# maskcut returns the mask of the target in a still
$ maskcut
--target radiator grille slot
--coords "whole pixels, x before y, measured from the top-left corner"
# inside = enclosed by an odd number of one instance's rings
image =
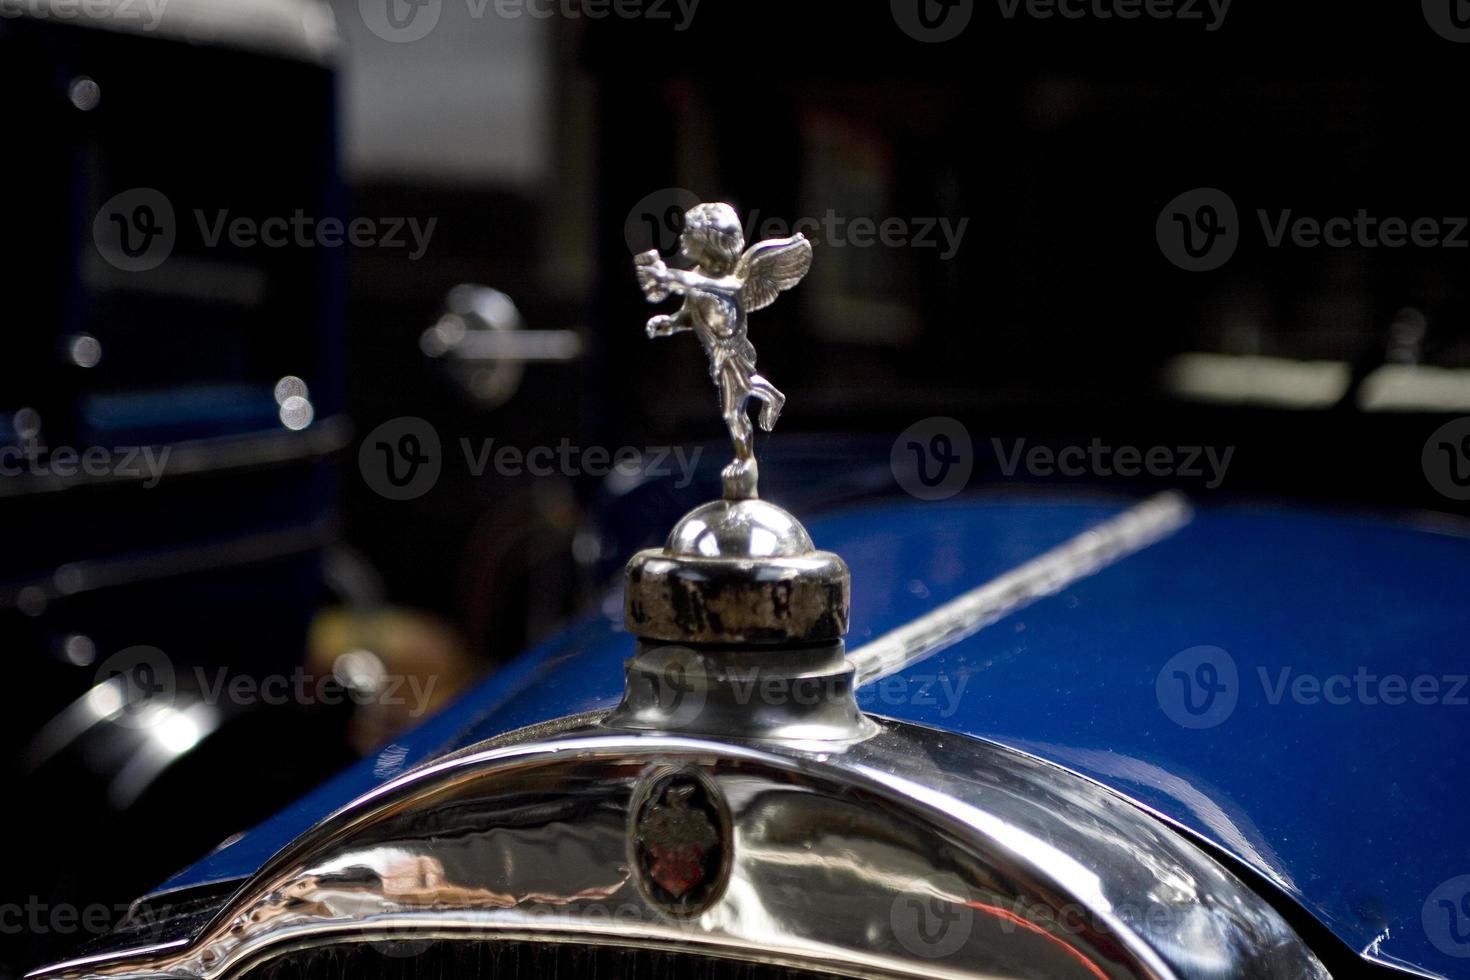
[[[831,975],[793,968],[678,952],[573,943],[538,943],[517,941],[432,940],[392,942],[362,942],[299,950],[254,967],[245,974],[246,980],[832,980]]]

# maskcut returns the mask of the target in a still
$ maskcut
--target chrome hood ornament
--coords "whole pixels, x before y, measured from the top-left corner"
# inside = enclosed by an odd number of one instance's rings
[[[700,204],[686,212],[680,252],[695,267],[689,271],[669,268],[654,250],[635,258],[639,285],[650,302],[681,294],[685,301],[678,313],[653,317],[646,326],[650,338],[692,330],[706,349],[736,457],[723,472],[723,498],[695,508],[674,525],[664,547],[635,554],[625,571],[625,625],[639,640],[638,655],[628,663],[626,696],[611,721],[620,727],[779,739],[846,741],[867,736],[874,728],[856,706],[854,672],[842,646],[849,619],[849,571],[838,555],[817,550],[802,523],[781,507],[759,499],[748,401],[762,401],[759,422],[769,432],[785,404],[785,396],[755,370],[756,352],[747,337],[747,317],[799,283],[811,267],[812,245],[804,236],[764,241],[747,249],[737,214],[728,204]]]
[[[786,397],[765,378],[755,372],[756,350],[747,338],[747,315],[771,305],[781,292],[793,288],[807,275],[812,263],[812,244],[802,235],[759,242],[746,250],[744,235],[737,214],[729,204],[700,204],[685,213],[680,252],[695,267],[691,270],[670,269],[655,249],[635,256],[639,284],[649,302],[662,302],[671,295],[683,295],[683,305],[677,313],[652,317],[645,328],[650,339],[693,330],[710,358],[710,374],[719,390],[722,414],[734,445],[735,459],[723,472],[724,496],[728,501],[757,498],[758,469],[753,450],[753,432],[746,406],[751,397],[763,402],[758,419],[762,429],[772,431],[784,407]]]

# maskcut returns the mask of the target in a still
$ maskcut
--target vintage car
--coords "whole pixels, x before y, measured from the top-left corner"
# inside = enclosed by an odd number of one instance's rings
[[[1138,501],[995,496],[959,503],[892,503],[830,513],[802,527],[772,503],[707,504],[632,566],[627,593],[493,677],[454,707],[138,900],[128,924],[95,950],[34,977],[635,976],[1256,977],[1453,975],[1465,938],[1463,861],[1463,598],[1470,541],[1460,529],[1272,510],[1203,509],[1171,494]],[[1338,681],[1345,651],[1360,675]]]
[[[603,601],[421,723],[318,786],[328,738],[269,714],[219,751],[205,753],[212,727],[115,725],[132,708],[109,678],[62,701],[78,759],[41,788],[15,783],[33,826],[14,832],[8,871],[27,861],[70,881],[115,864],[156,867],[155,882],[116,928],[29,974],[32,980],[371,978],[816,980],[820,978],[1300,978],[1470,975],[1470,788],[1469,525],[1420,510],[1333,511],[1083,480],[965,486],[973,432],[936,410],[896,440],[846,432],[855,399],[834,399],[841,436],[772,436],[758,483],[748,401],[771,429],[785,399],[755,368],[743,318],[798,282],[811,259],[799,235],[741,250],[729,213],[701,204],[680,225],[704,235],[680,262],[644,252],[595,314],[628,335],[621,305],[683,292],[692,304],[649,321],[650,337],[693,330],[708,350],[737,459],[692,481],[609,479],[577,532]],[[312,608],[331,527],[325,458],[348,445],[331,352],[341,285],[336,255],[285,253],[238,295],[194,288],[201,258],[172,280],[177,321],[157,316],[158,293],[96,262],[78,283],[51,272],[47,253],[12,235],[22,278],[56,278],[67,315],[99,310],[85,340],[127,352],[130,322],[151,323],[180,365],[237,349],[209,431],[172,388],[173,360],[139,355],[168,396],[132,402],[79,362],[55,366],[57,383],[19,356],[0,364],[9,388],[45,409],[148,444],[196,440],[194,509],[131,495],[79,526],[42,509],[70,488],[19,484],[6,579],[38,569],[96,574],[96,588],[0,594],[43,645],[90,630],[105,647],[130,626],[208,621],[183,641],[224,662],[284,669]],[[12,50],[44,51],[53,92],[17,110],[66,119],[79,146],[137,144],[148,89],[184,89],[188,138],[219,161],[206,172],[161,146],[176,176],[260,191],[261,209],[335,195],[330,27],[281,0],[173,0],[157,37],[66,35],[58,13],[155,9],[151,3],[0,2],[0,78],[26,67]],[[1022,210],[996,228],[1065,227],[1074,262],[1022,248],[1001,278],[1028,261],[1044,272],[1004,314],[1041,301],[1070,323],[1181,281],[1171,267],[1141,274],[1112,236],[1128,224],[1114,202],[1147,197],[1123,157],[1106,161],[1120,127],[1102,122],[1082,145],[1019,122],[1041,107],[1068,119],[1079,99],[1071,81],[1045,78],[1033,91],[1007,78],[1025,112],[995,112],[1013,141],[1034,129],[1045,150],[1004,160],[1005,174],[1042,173],[1049,210]],[[1293,461],[1347,460],[1333,486],[1377,467],[1420,475],[1420,445],[1331,410],[1336,393],[1309,420],[1255,419],[1283,437],[1253,465],[1268,491]],[[942,74],[921,100],[900,85],[842,86],[854,46],[793,119],[836,101],[915,120],[904,160],[943,190],[970,159],[936,156],[954,87]],[[646,125],[658,91],[689,108],[694,84],[628,74],[669,39],[614,22],[589,27],[588,64],[627,87],[603,111]],[[855,250],[820,288],[847,345],[896,325],[889,287],[921,277]],[[1129,361],[1101,331],[1057,365],[1040,356],[1062,345],[1027,319],[1010,342],[1036,363],[1007,398],[1050,371],[1066,389]],[[629,173],[652,188],[647,161],[691,155],[606,125],[607,186],[619,189],[597,243],[619,242]],[[47,225],[49,201],[99,195],[85,153],[55,142],[35,169],[56,187],[22,195],[22,224]],[[971,331],[924,339],[914,316],[913,364],[952,387],[1004,345]],[[870,131],[825,125],[809,146],[793,125],[765,133],[738,160],[783,201],[777,164]],[[184,755],[195,760],[141,816],[77,793],[117,770],[154,779]],[[1404,153],[1389,122],[1418,130],[1430,114],[1362,113],[1387,134],[1381,159],[1463,183],[1453,155]],[[217,829],[221,809],[243,826],[301,780],[316,788],[177,872],[174,848]],[[1433,505],[1470,498],[1470,436],[1462,422],[1423,450],[1450,463]],[[607,417],[653,386],[622,346],[599,361]],[[923,323],[969,322],[971,274],[951,265],[925,286],[946,300]],[[317,420],[299,433],[270,382],[288,371],[311,375]],[[125,591],[144,543],[179,559],[155,591]],[[743,77],[698,78],[724,110],[761,115]],[[209,531],[256,559],[237,572],[182,548]],[[793,46],[766,40],[761,17],[722,49],[786,61]],[[1316,104],[1249,124],[1291,133],[1318,113],[1338,155],[1337,117]],[[1053,178],[1036,161],[1072,158],[1105,167],[1104,186]],[[98,527],[118,537],[116,565],[67,551]],[[1335,324],[1342,275],[1300,277]],[[1254,137],[1232,150],[1274,171],[1293,164]],[[265,133],[278,131],[313,165],[283,170]],[[94,72],[124,115],[96,115],[96,79],[72,75],[72,61]],[[1180,120],[1214,114],[1193,101],[1155,128],[1171,146]],[[1053,471],[1094,447],[1036,445]],[[24,337],[49,362],[70,332]],[[1441,126],[1460,125],[1455,86],[1443,84]],[[33,693],[9,713],[49,717],[56,707]],[[188,325],[204,319],[233,329],[234,347]],[[749,5],[727,4],[710,27],[727,33]],[[372,6],[409,19],[438,0]],[[80,813],[98,825],[81,839],[58,815]],[[876,404],[908,397],[864,379]],[[1139,96],[1131,77],[1111,92],[1128,108]],[[1325,84],[1311,98],[1359,110]],[[20,664],[11,690],[37,691]],[[1438,280],[1462,279],[1455,252]],[[61,324],[57,310],[15,316]],[[1093,254],[1119,249],[1121,272]],[[1084,46],[1116,59],[1114,41]]]
[[[601,517],[628,540],[672,525],[662,544],[636,552],[600,609],[523,656],[423,725],[139,899],[122,927],[77,957],[31,974],[34,979],[251,977],[854,977],[1297,978],[1451,974],[1467,952],[1467,859],[1458,822],[1466,807],[1464,629],[1470,538],[1463,526],[1241,506],[1202,506],[1173,491],[1139,499],[1033,492],[926,501],[961,432],[897,441],[883,467],[911,497],[823,509],[823,493],[867,480],[861,464],[812,450],[768,457],[809,523],[760,494],[746,401],[762,402],[761,425],[771,429],[784,399],[755,368],[744,319],[804,276],[812,249],[802,236],[745,246],[730,208],[700,204],[684,217],[685,270],[640,255],[636,275],[649,300],[684,293],[684,308],[648,322],[649,337],[693,330],[709,351],[737,458],[686,498],[653,481],[621,489]]]

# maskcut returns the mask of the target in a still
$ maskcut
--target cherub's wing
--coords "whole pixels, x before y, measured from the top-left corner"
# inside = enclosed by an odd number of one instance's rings
[[[745,312],[760,310],[770,305],[780,293],[797,285],[810,270],[812,259],[812,246],[803,234],[798,234],[790,238],[776,239],[759,242],[747,250],[738,263],[735,275],[744,282],[738,298]]]

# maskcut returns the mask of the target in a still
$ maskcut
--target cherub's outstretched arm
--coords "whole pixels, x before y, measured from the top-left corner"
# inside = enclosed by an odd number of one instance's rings
[[[741,282],[729,276],[717,277],[710,277],[696,271],[664,268],[662,282],[674,294],[682,294],[693,291],[728,294],[733,295],[739,291]]]
[[[731,276],[711,277],[696,271],[669,268],[655,250],[636,256],[638,282],[646,296],[653,301],[659,301],[671,294],[684,295],[690,292],[702,292],[735,295],[740,289],[741,281]]]

